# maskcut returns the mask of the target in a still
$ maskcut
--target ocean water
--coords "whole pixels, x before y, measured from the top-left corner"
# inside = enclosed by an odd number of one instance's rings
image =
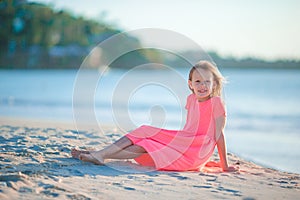
[[[122,129],[129,130],[144,124],[148,124],[169,129],[179,129],[184,126],[186,113],[184,108],[186,97],[190,92],[186,84],[187,80],[188,69],[140,70],[127,70],[111,69],[104,73],[94,70],[83,71],[71,70],[0,70],[0,116],[19,117],[24,118],[82,123],[96,123],[100,126],[108,124],[117,126]],[[300,108],[299,104],[300,94],[300,70],[228,69],[221,69],[223,74],[229,80],[224,89],[224,96],[228,113],[228,119],[225,133],[228,151],[236,154],[246,159],[268,167],[290,172],[300,173]]]

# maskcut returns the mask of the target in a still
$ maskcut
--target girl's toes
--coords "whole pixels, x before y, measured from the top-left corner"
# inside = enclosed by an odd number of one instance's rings
[[[72,157],[75,158],[79,159],[80,151],[75,149],[72,149],[71,152]]]

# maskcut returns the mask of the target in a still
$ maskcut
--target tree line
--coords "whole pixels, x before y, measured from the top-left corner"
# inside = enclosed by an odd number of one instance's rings
[[[63,10],[56,11],[50,6],[39,3],[31,2],[24,0],[4,0],[0,2],[0,68],[78,68],[83,60],[88,54],[92,47],[111,36],[122,32],[122,30],[113,27],[109,24],[102,21],[98,21],[86,19],[80,16],[75,16],[68,12]],[[146,61],[149,54],[145,54],[141,52],[137,51],[125,56],[127,61],[129,58]],[[126,39],[127,45],[141,47],[139,40],[129,35]],[[116,44],[115,48],[121,48],[122,44]],[[154,53],[150,57],[159,56]]]

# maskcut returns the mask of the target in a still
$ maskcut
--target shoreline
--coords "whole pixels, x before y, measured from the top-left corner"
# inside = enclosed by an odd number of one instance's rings
[[[126,161],[111,160],[104,166],[97,166],[74,159],[70,157],[70,149],[76,146],[90,148],[103,147],[120,137],[122,131],[110,126],[104,127],[101,134],[96,126],[87,125],[85,130],[76,131],[76,126],[71,123],[61,123],[54,121],[39,121],[28,119],[0,117],[1,146],[0,151],[0,199],[17,199],[21,197],[25,199],[39,198],[44,199],[122,199],[125,195],[129,195],[133,198],[144,199],[171,199],[193,199],[197,198],[220,199],[296,199],[300,197],[300,174],[284,172],[261,166],[243,159],[230,153],[228,155],[229,163],[240,168],[240,172],[228,173],[220,173],[220,168],[204,168],[199,172],[173,172],[155,171],[154,169],[140,166],[130,160]],[[211,160],[218,159],[215,153]]]

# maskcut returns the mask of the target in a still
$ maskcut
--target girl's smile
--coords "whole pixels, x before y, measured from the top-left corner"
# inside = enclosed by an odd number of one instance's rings
[[[210,98],[212,93],[214,84],[213,83],[213,76],[211,72],[207,70],[199,69],[198,69],[193,72],[191,82],[189,79],[189,85],[195,94],[199,102],[200,101],[204,101]]]

